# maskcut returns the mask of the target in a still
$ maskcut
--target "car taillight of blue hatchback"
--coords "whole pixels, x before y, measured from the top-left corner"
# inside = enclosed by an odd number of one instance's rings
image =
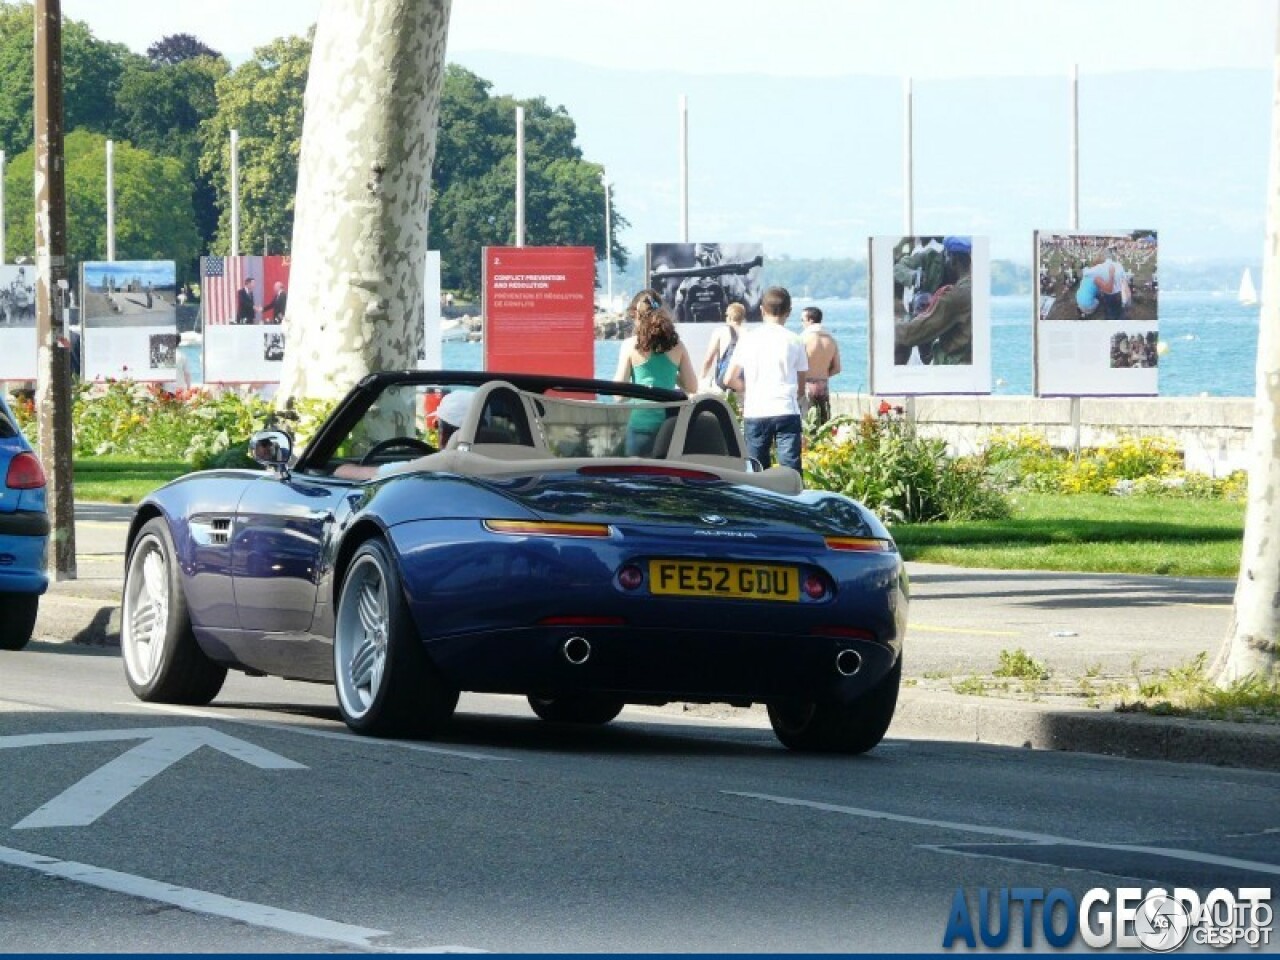
[[[40,596],[47,590],[46,559],[50,529],[46,503],[46,477],[41,464],[20,429],[4,397],[0,394],[0,650],[20,650],[29,642],[34,629]]]

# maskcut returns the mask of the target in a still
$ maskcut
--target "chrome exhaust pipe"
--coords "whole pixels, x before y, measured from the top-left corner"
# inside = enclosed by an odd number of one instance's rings
[[[582,636],[572,636],[562,644],[562,654],[569,663],[576,666],[584,664],[589,658],[591,654],[591,644]]]
[[[860,654],[853,649],[845,649],[838,652],[835,659],[836,670],[842,677],[852,677],[860,671],[863,662]]]

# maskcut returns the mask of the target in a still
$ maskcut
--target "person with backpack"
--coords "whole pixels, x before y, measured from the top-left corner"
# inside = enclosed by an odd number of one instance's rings
[[[722,395],[730,391],[731,387],[726,380],[744,323],[747,315],[745,306],[738,302],[733,302],[727,307],[724,323],[717,329],[709,342],[700,373],[699,381],[707,392],[716,393]]]

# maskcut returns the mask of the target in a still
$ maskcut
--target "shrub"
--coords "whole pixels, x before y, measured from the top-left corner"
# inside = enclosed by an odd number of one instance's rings
[[[823,427],[818,439],[811,442],[805,458],[805,476],[808,487],[842,493],[862,502],[886,520],[912,522],[993,518],[1008,516],[1011,509],[986,457],[951,457],[941,439],[922,437],[904,418],[902,410],[882,403],[878,416],[838,416]]]

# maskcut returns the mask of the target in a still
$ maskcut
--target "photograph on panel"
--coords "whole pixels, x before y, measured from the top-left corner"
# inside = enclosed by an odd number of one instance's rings
[[[659,294],[676,323],[716,324],[724,322],[730,303],[740,303],[746,309],[748,322],[761,320],[760,303],[763,293],[761,278],[764,257],[763,244],[691,243],[655,243],[647,246],[649,286]]]
[[[1037,286],[1040,318],[1047,322],[1064,321],[1101,320],[1139,325],[1154,325],[1158,318],[1157,232],[1153,230],[1084,234],[1046,233],[1039,235]]]
[[[176,270],[174,260],[151,261],[92,261],[83,264],[82,303],[83,316],[87,325],[103,328],[176,326],[177,300]]]

